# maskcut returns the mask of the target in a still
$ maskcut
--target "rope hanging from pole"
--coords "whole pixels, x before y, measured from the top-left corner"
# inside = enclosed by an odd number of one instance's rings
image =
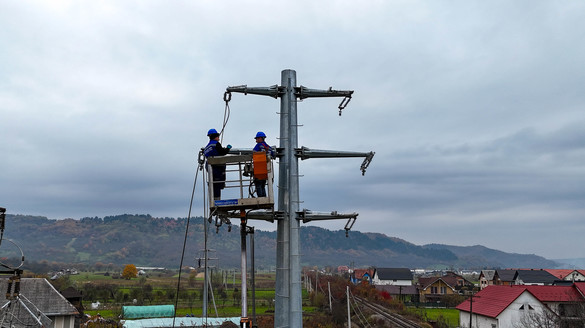
[[[174,328],[175,326],[176,311],[177,311],[180,287],[182,270],[184,258],[186,246],[188,234],[192,208],[195,191],[196,186],[198,177],[199,169],[197,169],[195,175],[193,187],[190,202],[188,214],[185,234],[184,239],[179,270],[177,286],[175,302],[175,313],[173,317],[173,321],[172,326]]]
[[[229,101],[231,101],[231,92],[227,91],[224,94],[223,99],[225,103],[224,115],[223,119],[222,128],[220,132],[221,138],[220,142],[223,143],[223,138],[224,134],[223,133],[226,126],[229,120],[230,112]]]

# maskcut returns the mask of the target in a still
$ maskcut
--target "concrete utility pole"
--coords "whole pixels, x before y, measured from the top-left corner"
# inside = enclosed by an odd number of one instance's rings
[[[281,99],[280,112],[280,148],[278,153],[279,161],[278,208],[275,218],[273,213],[249,213],[248,219],[258,219],[277,220],[277,239],[275,317],[275,327],[284,327],[295,328],[302,327],[302,295],[300,253],[300,221],[307,222],[313,220],[348,219],[345,229],[346,233],[352,226],[358,214],[340,214],[333,212],[324,214],[311,212],[306,210],[300,211],[298,159],[342,157],[366,157],[361,168],[363,174],[374,156],[373,152],[366,153],[314,150],[304,147],[298,148],[297,98],[302,99],[316,97],[344,97],[339,107],[339,116],[351,98],[353,91],[324,90],[316,90],[303,87],[297,87],[296,74],[295,70],[282,70],[281,75],[281,86],[261,87],[233,86],[226,89],[227,93],[235,92],[268,96]]]

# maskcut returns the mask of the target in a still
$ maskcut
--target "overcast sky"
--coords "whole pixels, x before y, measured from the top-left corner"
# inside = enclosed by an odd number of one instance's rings
[[[585,209],[585,1],[61,1],[0,0],[0,205],[13,214],[40,215],[55,219],[146,213],[161,217],[187,217],[196,166],[197,150],[207,143],[206,130],[221,127],[225,105],[222,98],[226,87],[244,84],[261,87],[279,84],[282,69],[296,70],[298,84],[317,89],[355,90],[354,96],[340,118],[337,107],[342,98],[306,99],[298,104],[299,146],[321,149],[377,152],[365,176],[360,175],[361,159],[313,159],[300,162],[302,208],[321,211],[359,212],[355,230],[382,233],[418,244],[439,243],[465,246],[478,244],[508,252],[542,255],[550,259],[584,257]],[[223,139],[237,148],[252,148],[257,130],[265,131],[271,145],[278,145],[280,101],[268,97],[234,94],[230,103],[231,113]],[[197,188],[193,216],[203,215],[201,188]],[[333,230],[343,229],[344,221],[318,224]],[[257,223],[259,229],[275,229],[275,224]]]

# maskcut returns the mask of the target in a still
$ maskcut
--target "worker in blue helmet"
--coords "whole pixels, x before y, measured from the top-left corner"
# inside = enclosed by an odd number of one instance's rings
[[[228,144],[224,149],[219,141],[220,134],[214,129],[210,129],[207,134],[209,138],[209,142],[204,149],[204,154],[206,158],[210,157],[226,155],[230,150],[232,146]],[[214,182],[213,187],[213,196],[215,200],[219,200],[221,197],[221,190],[225,188],[226,172],[226,168],[225,164],[223,165],[212,165],[212,173]]]
[[[264,132],[260,131],[255,135],[256,144],[252,151],[257,152],[265,152],[269,154],[271,158],[275,158],[275,153],[274,148],[268,145],[265,141],[266,136]],[[255,178],[254,183],[256,188],[256,192],[258,197],[266,197],[266,180],[263,180]]]

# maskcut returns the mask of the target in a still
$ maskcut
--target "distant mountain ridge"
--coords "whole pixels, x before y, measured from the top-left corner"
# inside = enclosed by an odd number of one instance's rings
[[[456,254],[459,260],[467,264],[471,267],[482,267],[482,263],[493,263],[492,267],[523,268],[555,268],[550,265],[554,262],[558,267],[559,263],[533,254],[524,254],[508,253],[501,251],[487,248],[487,247],[479,245],[469,246],[455,246],[436,244],[423,245],[424,248],[448,250]]]
[[[41,216],[7,215],[4,238],[10,239],[21,247],[28,261],[44,261],[60,263],[82,263],[92,265],[96,263],[122,265],[130,263],[140,266],[178,268],[187,226],[187,218],[156,218],[149,215],[135,215],[125,214],[98,218],[51,220]],[[366,233],[351,231],[346,239],[344,230],[334,231],[312,226],[302,226],[301,231],[301,265],[306,266],[335,266],[344,265],[359,267],[458,268],[556,268],[560,264],[539,256],[507,253],[477,245],[467,247],[432,244],[421,246],[410,243],[404,240],[379,233]],[[230,233],[225,225],[217,231],[211,223],[208,248],[215,250],[215,255],[219,260],[218,266],[224,268],[238,268],[240,259],[240,246],[239,227],[235,225]],[[256,268],[274,268],[275,262],[276,232],[256,230],[254,234]],[[203,247],[203,217],[190,219],[184,265],[197,266],[197,258],[201,257]],[[0,253],[1,258],[19,257],[20,253],[2,249]]]

